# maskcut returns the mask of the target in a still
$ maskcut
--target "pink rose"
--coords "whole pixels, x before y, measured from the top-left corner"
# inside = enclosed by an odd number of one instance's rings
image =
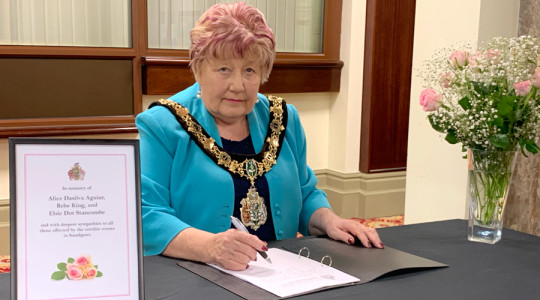
[[[477,66],[478,62],[482,57],[482,53],[481,51],[477,51],[473,54],[468,56],[467,61],[468,61],[468,65],[473,67]]]
[[[450,63],[453,68],[465,66],[468,60],[468,53],[463,51],[455,51],[451,53],[450,58]]]
[[[491,60],[493,64],[498,64],[500,60],[500,57],[501,53],[499,50],[489,49],[487,52],[487,58]]]
[[[91,257],[88,255],[82,255],[78,257],[77,257],[75,261],[76,264],[83,267],[89,265],[87,264],[91,264]]]
[[[533,73],[532,80],[532,85],[537,88],[540,88],[540,67],[537,67],[534,74]]]
[[[86,269],[85,273],[85,277],[88,279],[93,279],[97,274],[97,269],[95,267],[91,267],[87,269]]]
[[[427,88],[422,91],[420,95],[420,104],[422,107],[424,111],[434,111],[438,109],[441,105],[440,101],[442,97],[437,92],[432,89]]]
[[[454,78],[454,74],[451,72],[446,72],[442,74],[441,73],[439,84],[440,82],[441,87],[446,88],[450,87],[450,86],[452,83]]]
[[[524,81],[516,83],[513,86],[515,90],[516,95],[519,96],[524,96],[528,94],[530,92],[531,88],[531,81],[529,80],[525,81]]]
[[[66,267],[67,271],[66,272],[70,280],[81,280],[83,277],[83,273],[82,269],[78,265],[72,264],[67,264]]]

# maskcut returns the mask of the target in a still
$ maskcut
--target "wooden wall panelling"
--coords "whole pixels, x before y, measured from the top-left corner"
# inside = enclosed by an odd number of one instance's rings
[[[395,171],[406,170],[408,128],[413,40],[414,31],[415,0],[367,0],[367,6],[364,71],[360,160],[359,170],[364,173]]]
[[[99,103],[99,96],[97,92],[105,88],[111,91],[117,88],[117,85],[103,87],[107,84],[98,84],[94,82],[87,82],[83,79],[76,78],[84,82],[73,81],[80,89],[72,95],[73,101],[64,103],[56,102],[57,96],[54,92],[53,87],[60,91],[73,87],[68,84],[49,82],[49,86],[41,96],[39,101],[27,103],[27,107],[23,111],[11,109],[15,117],[10,114],[0,117],[0,138],[15,136],[48,136],[82,134],[115,133],[137,132],[134,122],[136,115],[142,111],[142,104],[140,54],[138,53],[139,37],[138,29],[141,25],[139,21],[139,4],[144,0],[131,0],[131,18],[132,48],[98,47],[29,46],[13,45],[0,45],[0,57],[6,61],[15,59],[38,60],[46,61],[47,59],[67,62],[89,60],[106,64],[107,61],[122,60],[132,67],[122,68],[120,76],[131,81],[129,90],[123,88],[121,94],[131,97],[130,101],[117,102],[116,99],[107,102],[107,107],[103,108],[103,103]],[[91,101],[96,100],[96,104],[86,106],[90,109],[102,108],[102,112],[85,114],[83,107],[87,104],[78,105],[75,98],[85,95]],[[25,111],[30,113],[31,105],[41,105],[41,103],[51,103],[42,110],[36,109],[37,115],[24,115]],[[15,98],[8,98],[4,92],[0,97],[0,103],[4,104],[11,101],[22,101]],[[69,112],[58,116],[65,106],[81,109]],[[52,66],[51,74],[62,71],[56,66]],[[16,93],[32,92],[18,88]],[[43,85],[43,82],[35,81],[36,86]],[[110,106],[111,102],[118,103],[117,107]],[[21,83],[26,83],[24,77]],[[26,72],[22,68],[19,72]],[[84,70],[79,70],[81,75]]]
[[[338,92],[340,87],[340,77],[343,61],[328,62],[311,61],[308,63],[302,64],[297,61],[294,65],[286,63],[276,62],[273,67],[269,80],[261,86],[260,93],[295,93],[318,92]],[[158,57],[146,57],[143,67],[143,93],[150,95],[170,95],[182,90],[192,85],[195,81],[191,72],[188,66],[190,60],[184,59],[172,60],[168,58]]]

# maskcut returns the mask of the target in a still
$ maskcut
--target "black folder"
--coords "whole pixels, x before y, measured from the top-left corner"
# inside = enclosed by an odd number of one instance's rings
[[[448,265],[414,255],[389,247],[382,249],[365,248],[357,245],[350,245],[324,237],[309,236],[309,237],[270,242],[269,247],[281,248],[306,257],[308,252],[305,248],[309,249],[309,258],[320,262],[325,255],[331,257],[332,267],[361,279],[357,284],[363,284],[395,271],[413,271],[425,269],[447,267]],[[177,264],[188,270],[246,299],[280,299],[277,296],[232,275],[223,272],[205,264],[180,259]],[[329,264],[330,260],[326,257],[322,263]]]
[[[389,247],[382,249],[365,248],[361,246],[345,244],[331,239],[319,237],[307,237],[298,241],[283,245],[282,248],[297,253],[305,246],[310,250],[310,258],[319,261],[326,255],[332,258],[332,267],[351,275],[360,279],[359,284],[364,284],[390,272],[410,269],[410,271],[417,269],[421,269],[447,267],[448,265],[414,255]],[[301,254],[305,256],[305,250]],[[323,263],[328,263],[327,259]]]

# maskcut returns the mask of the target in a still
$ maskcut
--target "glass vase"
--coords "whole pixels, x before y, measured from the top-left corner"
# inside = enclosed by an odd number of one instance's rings
[[[469,171],[468,175],[469,187],[468,197],[469,203],[468,238],[469,241],[481,242],[491,244],[498,242],[502,238],[503,215],[512,175],[515,165],[515,159],[517,151],[503,151],[489,150],[469,149]]]

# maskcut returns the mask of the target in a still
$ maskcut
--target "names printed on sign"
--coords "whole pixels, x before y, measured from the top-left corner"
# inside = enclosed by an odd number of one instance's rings
[[[105,218],[107,214],[105,209],[100,207],[104,202],[108,200],[104,195],[94,193],[91,186],[69,186],[71,187],[62,186],[60,193],[48,196],[46,201],[50,204],[47,213],[50,221],[41,223],[39,232],[46,234],[62,234],[64,238],[87,238],[98,232],[110,232],[116,230],[115,224],[113,220]],[[90,216],[100,217],[99,219],[90,221],[73,221],[73,216],[79,217]],[[66,216],[69,221],[62,221]]]
[[[10,142],[10,172],[15,180],[11,181],[15,196],[11,204],[15,211],[12,220],[14,267],[12,286],[12,298],[26,299],[140,299],[142,273],[138,265],[141,260],[139,212],[140,205],[137,141],[129,142],[110,140],[57,140],[39,139],[26,141],[21,139]]]

